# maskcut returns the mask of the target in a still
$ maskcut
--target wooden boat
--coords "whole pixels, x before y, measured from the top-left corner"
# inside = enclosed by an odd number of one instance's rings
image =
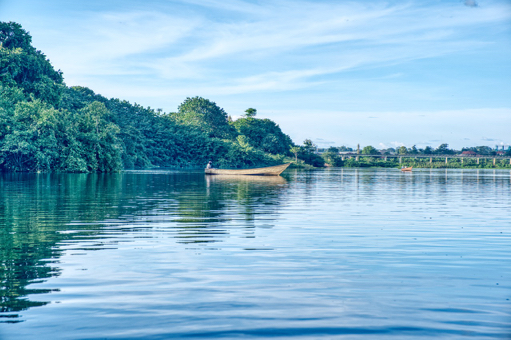
[[[414,167],[408,167],[404,168],[401,168],[401,171],[412,171],[412,168]]]
[[[205,169],[205,173],[209,175],[248,175],[255,176],[253,175],[260,176],[278,176],[292,163],[282,164],[282,165],[266,167],[261,168],[243,169]]]

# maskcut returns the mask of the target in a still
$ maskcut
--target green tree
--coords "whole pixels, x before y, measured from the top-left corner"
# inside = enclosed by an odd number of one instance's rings
[[[256,116],[257,112],[257,110],[253,108],[249,108],[244,112],[247,114],[243,115],[247,118],[252,118]]]
[[[403,155],[408,153],[408,149],[404,146],[402,146],[397,149],[397,153]]]
[[[423,154],[428,155],[432,154],[434,151],[431,146],[426,146],[423,151]]]
[[[300,148],[296,146],[294,146],[290,148],[290,152],[295,155],[295,162],[299,161],[298,160],[298,154],[300,150]]]
[[[452,154],[456,153],[454,150],[450,150],[447,143],[443,143],[436,148],[434,152],[436,154]]]
[[[236,135],[235,131],[229,123],[227,113],[213,102],[207,99],[200,97],[195,97],[191,98],[187,98],[178,108],[177,117],[185,123],[197,126],[211,137],[230,139],[234,139]]]
[[[283,155],[288,155],[292,142],[273,121],[266,119],[255,119],[256,110],[252,108],[246,110],[247,116],[235,122],[215,103],[200,97],[187,98],[179,107],[177,113],[168,114],[122,100],[106,98],[85,87],[66,87],[61,72],[55,70],[45,55],[31,46],[31,36],[16,23],[0,23],[0,152],[0,169],[12,171],[49,171],[98,172],[115,171],[122,168],[141,168],[153,166],[187,167],[202,166],[210,159],[226,166],[240,166],[271,164],[282,161]]]
[[[315,153],[317,146],[309,139],[304,140],[304,141],[299,154],[299,158],[303,160],[307,164],[317,167],[323,167],[324,165],[324,161],[322,157]]]
[[[58,118],[58,112],[48,105],[38,100],[31,102],[21,102],[17,104],[12,118],[10,121],[11,127],[2,142],[0,163],[5,169],[13,171],[48,171],[57,166],[59,154],[58,145],[55,128]]]
[[[80,110],[80,115],[77,115],[75,123],[77,135],[77,140],[82,144],[81,155],[86,162],[89,171],[94,172],[108,172],[120,170],[122,167],[122,160],[121,156],[122,150],[121,143],[118,137],[120,131],[117,125],[108,121],[110,112],[103,103],[97,102],[93,102]]]
[[[307,153],[312,153],[316,150],[317,146],[309,139],[305,139],[307,140],[304,140],[303,145],[304,151]]]
[[[29,34],[21,28],[19,24],[11,22],[8,23],[0,22],[0,82],[5,86],[16,86],[24,90],[26,96],[33,94],[36,98],[54,105],[58,103],[62,91],[64,87],[63,82],[62,72],[54,70],[51,64],[44,54],[31,46],[31,38]]]
[[[35,52],[35,48],[31,46],[32,37],[24,30],[20,24],[13,22],[0,22],[0,46],[7,49],[14,49],[19,48],[27,52]]]
[[[329,164],[327,165],[337,167],[343,165],[343,162],[341,156],[340,157],[338,148],[334,147],[329,147],[331,148],[328,148],[326,152],[325,152],[321,155],[324,160],[324,163]]]
[[[372,146],[365,146],[362,150],[361,152],[362,154],[371,155],[379,154],[379,151],[375,148]]]
[[[269,119],[241,118],[232,123],[238,134],[246,136],[250,145],[265,152],[277,155],[278,154],[285,155],[289,154],[289,151],[293,144],[289,136],[283,133],[279,126],[276,123]]]

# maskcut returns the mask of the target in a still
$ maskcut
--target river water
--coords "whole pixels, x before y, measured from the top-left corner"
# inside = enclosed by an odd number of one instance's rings
[[[200,172],[154,171],[129,171],[118,174],[0,174],[0,295],[0,339],[206,339],[267,339],[511,339],[511,173],[507,170],[419,170],[404,174],[396,169],[330,169],[314,171],[287,170],[282,177],[207,177]]]

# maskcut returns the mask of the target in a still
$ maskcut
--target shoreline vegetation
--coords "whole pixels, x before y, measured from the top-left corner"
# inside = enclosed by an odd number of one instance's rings
[[[0,22],[0,172],[114,172],[126,169],[170,168],[175,169],[201,169],[211,160],[216,168],[244,168],[268,166],[291,162],[294,168],[312,169],[325,166],[366,167],[396,167],[406,166],[436,168],[510,168],[511,149],[496,151],[484,146],[456,151],[443,144],[436,149],[429,147],[423,149],[401,147],[397,149],[378,150],[370,145],[358,150],[356,154],[343,155],[353,150],[344,146],[321,151],[308,139],[301,145],[296,145],[273,120],[256,118],[257,110],[249,107],[243,116],[235,121],[216,103],[201,97],[187,97],[175,112],[166,112],[115,98],[108,99],[88,88],[79,86],[68,87],[60,70],[56,71],[43,53],[32,46],[32,37],[16,22]],[[467,151],[485,157],[496,156],[498,161],[482,159],[477,163],[471,157],[462,162],[456,157],[447,163],[439,161],[427,162],[420,158],[403,158],[400,163],[394,155],[430,155],[438,159],[448,157]],[[383,160],[383,155],[393,155],[391,159]],[[375,154],[382,157],[369,156]]]

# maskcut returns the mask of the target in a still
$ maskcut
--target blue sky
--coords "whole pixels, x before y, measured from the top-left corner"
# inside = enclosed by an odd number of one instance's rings
[[[135,1],[0,0],[0,21],[17,21],[32,34],[34,46],[46,54],[56,69],[63,70],[67,86],[86,86],[107,97],[115,97],[171,112],[187,97],[202,96],[215,102],[236,119],[249,107],[258,109],[258,117],[273,119],[299,145],[307,137],[320,146],[335,145],[389,147],[401,146],[434,147],[446,142],[452,147],[511,144],[511,0],[379,1],[255,1],[209,0],[171,1],[157,0]]]

